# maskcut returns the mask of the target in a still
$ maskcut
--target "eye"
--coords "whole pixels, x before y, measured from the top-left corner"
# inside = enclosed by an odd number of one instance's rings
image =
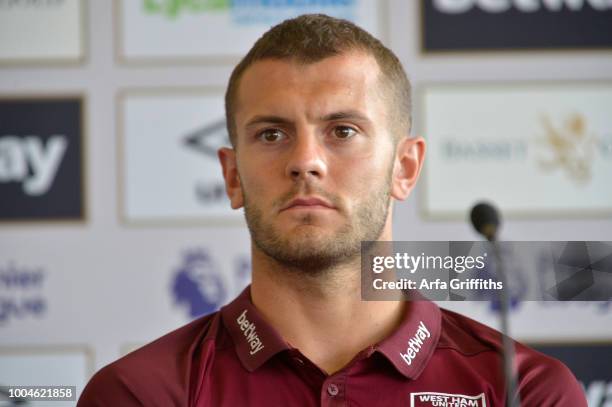
[[[263,131],[258,134],[258,138],[265,142],[266,143],[275,143],[285,138],[286,137],[285,133],[284,133],[278,129],[268,129]]]
[[[339,127],[335,127],[333,131],[336,138],[344,140],[348,139],[356,135],[357,133],[358,132],[354,129],[350,127],[346,126],[337,126]]]

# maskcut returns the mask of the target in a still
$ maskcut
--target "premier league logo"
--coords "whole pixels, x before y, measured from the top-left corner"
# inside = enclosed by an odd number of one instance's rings
[[[188,311],[189,316],[193,318],[216,311],[227,300],[227,290],[221,275],[221,271],[205,250],[195,250],[186,253],[184,257],[183,262],[174,275],[172,286],[172,295],[177,303],[186,307]]]

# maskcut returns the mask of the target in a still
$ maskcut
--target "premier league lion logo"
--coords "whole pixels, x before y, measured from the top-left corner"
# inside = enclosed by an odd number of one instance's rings
[[[220,269],[212,260],[208,253],[204,250],[196,250],[186,253],[183,263],[178,269],[173,279],[172,288],[172,293],[176,303],[187,307],[189,316],[193,318],[216,311],[225,301],[227,297],[227,291],[221,276]]]

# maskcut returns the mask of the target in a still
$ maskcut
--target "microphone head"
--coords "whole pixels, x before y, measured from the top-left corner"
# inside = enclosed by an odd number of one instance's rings
[[[473,226],[477,232],[484,236],[487,240],[491,241],[495,240],[499,225],[501,221],[500,218],[499,213],[493,205],[485,202],[478,202],[472,209],[470,215],[471,221]]]

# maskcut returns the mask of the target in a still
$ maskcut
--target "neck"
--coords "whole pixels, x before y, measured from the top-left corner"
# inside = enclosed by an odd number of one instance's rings
[[[354,358],[356,354],[390,335],[400,323],[404,308],[400,301],[361,301],[360,259],[336,267],[332,270],[325,270],[314,275],[286,269],[260,251],[253,244],[253,276],[251,290],[252,301],[264,317],[291,346],[298,349],[315,364],[328,373],[331,374],[341,369]]]

